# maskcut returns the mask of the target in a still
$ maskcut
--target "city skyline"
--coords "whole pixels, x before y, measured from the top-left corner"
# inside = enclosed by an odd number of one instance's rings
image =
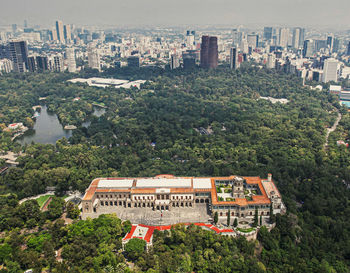
[[[126,3],[119,1],[104,0],[97,2],[76,0],[72,1],[63,0],[58,2],[51,2],[40,0],[27,1],[21,0],[15,0],[2,5],[0,12],[0,25],[7,25],[15,23],[23,23],[25,19],[31,25],[41,25],[48,26],[58,18],[68,23],[83,25],[96,25],[100,26],[107,25],[132,26],[145,25],[228,25],[232,24],[257,25],[261,24],[270,25],[282,25],[286,26],[296,24],[302,26],[337,27],[346,28],[350,23],[347,12],[350,8],[350,2],[345,0],[336,0],[332,2],[312,0],[304,1],[299,0],[287,1],[266,0],[262,1],[252,0],[247,4],[240,1],[229,1],[225,0],[213,1],[208,0],[204,1],[193,0],[187,1],[182,0],[174,2],[155,0],[148,2],[138,0]]]

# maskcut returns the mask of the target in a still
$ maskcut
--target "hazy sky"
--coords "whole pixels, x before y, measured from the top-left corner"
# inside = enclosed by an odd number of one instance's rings
[[[199,25],[210,24],[227,24],[290,25],[337,26],[350,29],[350,0],[226,0],[97,0],[0,0],[0,24],[10,24],[15,23],[22,24],[25,18],[30,25],[38,24],[47,25],[53,25],[56,19],[60,19],[67,23],[73,23],[77,25],[177,25],[195,24]]]

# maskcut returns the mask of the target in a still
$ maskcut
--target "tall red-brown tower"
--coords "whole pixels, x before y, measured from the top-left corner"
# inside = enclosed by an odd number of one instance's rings
[[[211,36],[202,36],[201,50],[200,53],[200,66],[203,68],[216,68],[218,65],[218,52],[217,37]]]
[[[216,68],[218,65],[218,50],[217,37],[213,37],[215,36],[211,37],[210,36],[209,43],[209,49],[208,64],[209,68]]]
[[[208,68],[209,60],[209,36],[202,36],[202,40],[200,54],[200,66],[203,68]]]

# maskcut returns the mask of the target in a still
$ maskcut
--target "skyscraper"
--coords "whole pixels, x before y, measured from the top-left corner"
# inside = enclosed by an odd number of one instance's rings
[[[303,57],[305,58],[309,58],[313,56],[314,54],[314,41],[310,39],[304,41],[303,52]]]
[[[72,73],[76,72],[76,66],[75,53],[74,48],[67,48],[66,51],[66,55],[68,71]]]
[[[175,54],[172,54],[171,56],[170,69],[172,70],[178,68],[180,65],[179,56]]]
[[[279,33],[279,46],[286,48],[288,46],[289,34],[289,29],[287,28],[280,28]]]
[[[36,65],[35,58],[34,56],[30,56],[29,58],[28,56],[28,70],[31,72],[35,72],[37,70]]]
[[[63,72],[64,70],[64,65],[62,56],[59,54],[53,57],[53,70],[57,72]]]
[[[27,66],[28,58],[28,53],[27,42],[25,41],[13,41],[9,43],[8,48],[9,52],[8,54],[10,58],[13,62],[13,68],[14,72],[24,72],[27,70],[28,64]]]
[[[56,25],[57,39],[59,42],[63,43],[65,42],[64,35],[64,31],[63,22],[61,21],[56,21]]]
[[[264,32],[263,36],[264,40],[268,41],[272,39],[273,29],[272,27],[264,27]]]
[[[232,45],[234,47],[238,47],[241,43],[244,38],[244,33],[242,32],[237,29],[233,29],[232,32],[232,40],[233,38]]]
[[[323,74],[323,82],[326,83],[330,81],[338,82],[338,61],[332,58],[328,58],[330,59],[326,59],[324,63]]]
[[[293,31],[292,44],[293,48],[297,49],[302,47],[304,43],[305,29],[298,27],[296,29],[295,27]]]
[[[237,69],[239,67],[238,56],[238,52],[237,48],[232,47],[230,50],[230,68],[233,69]]]
[[[258,35],[253,33],[254,34],[249,34],[247,37],[248,46],[252,48],[252,49],[256,49],[254,48],[258,47],[259,40],[259,36]]]
[[[331,35],[327,37],[327,43],[328,47],[332,53],[333,49],[333,45],[334,39],[333,35]]]
[[[70,25],[64,25],[64,38],[67,43],[69,43],[71,40],[71,29]]]
[[[100,71],[100,57],[97,49],[90,45],[88,48],[88,64],[90,68],[97,69]]]
[[[218,65],[218,48],[217,37],[213,36],[211,36],[209,40],[209,51],[208,62],[209,68],[216,68]]]
[[[44,71],[48,70],[48,57],[44,56],[37,56],[36,59],[37,69],[40,71]]]
[[[200,53],[200,67],[204,68],[208,68],[209,67],[208,62],[209,64],[209,36],[202,36],[201,48]]]

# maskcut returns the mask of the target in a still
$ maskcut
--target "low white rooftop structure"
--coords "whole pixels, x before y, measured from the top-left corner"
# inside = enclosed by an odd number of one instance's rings
[[[68,81],[68,82],[75,83],[85,83],[91,86],[106,88],[107,87],[124,88],[129,89],[127,88],[135,87],[140,88],[140,85],[146,82],[145,80],[140,80],[132,81],[119,79],[105,78],[92,77],[87,79],[81,78],[77,78],[69,80]]]
[[[196,189],[211,189],[212,185],[211,184],[211,179],[209,178],[193,178],[193,188]]]
[[[131,179],[118,179],[114,180],[100,180],[98,184],[98,188],[131,188],[133,184],[133,180]]]
[[[151,178],[147,179],[137,179],[136,186],[136,188],[186,188],[190,188],[191,186],[191,179],[189,178],[177,178],[173,179],[165,178]]]

